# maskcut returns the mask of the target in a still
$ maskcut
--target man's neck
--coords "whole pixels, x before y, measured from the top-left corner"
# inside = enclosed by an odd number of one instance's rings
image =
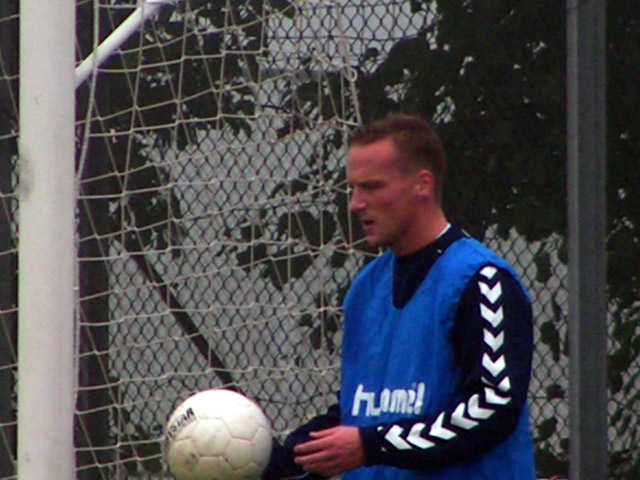
[[[438,208],[433,214],[423,216],[424,220],[417,225],[415,231],[419,233],[412,242],[402,245],[401,248],[393,248],[394,253],[400,257],[409,255],[425,247],[430,244],[447,231],[450,225],[442,210]]]

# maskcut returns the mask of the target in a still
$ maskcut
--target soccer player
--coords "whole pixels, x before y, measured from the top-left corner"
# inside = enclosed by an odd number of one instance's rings
[[[507,262],[448,221],[442,209],[445,156],[441,142],[425,120],[407,115],[394,114],[363,128],[352,139],[347,160],[347,179],[351,189],[350,210],[359,217],[370,246],[384,248],[385,252],[367,265],[353,282],[344,303],[345,323],[342,351],[342,379],[339,403],[291,434],[282,446],[276,446],[265,480],[303,474],[303,478],[321,478],[341,474],[344,480],[368,479],[529,480],[536,478],[526,401],[533,348],[531,303],[517,275]]]

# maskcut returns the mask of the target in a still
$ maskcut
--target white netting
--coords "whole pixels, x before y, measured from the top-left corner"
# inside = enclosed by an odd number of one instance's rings
[[[107,476],[115,469],[132,473],[162,469],[158,449],[162,426],[173,406],[191,392],[213,386],[233,385],[261,403],[280,434],[336,400],[342,296],[363,255],[354,255],[354,228],[347,210],[343,168],[344,145],[351,129],[362,121],[356,92],[359,70],[371,72],[379,62],[370,52],[388,50],[397,39],[415,34],[428,21],[424,14],[414,16],[403,2],[372,2],[356,7],[349,2],[307,1],[188,1],[165,7],[79,87],[79,271],[80,277],[79,368],[80,471]],[[80,8],[79,51],[82,59],[135,8],[134,2],[81,3]]]

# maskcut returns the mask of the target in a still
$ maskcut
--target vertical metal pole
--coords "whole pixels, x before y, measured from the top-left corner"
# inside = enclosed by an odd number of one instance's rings
[[[75,477],[73,442],[74,380],[73,358],[74,320],[74,215],[75,202],[74,169],[74,87],[75,2],[67,0],[20,0],[20,53],[19,212],[19,272],[18,425],[18,479],[54,479],[67,480]]]
[[[569,326],[570,372],[570,479],[575,480],[604,480],[607,472],[607,391],[606,370],[607,354],[606,247],[605,156],[606,152],[605,75],[605,0],[568,0],[567,38],[568,146]]]

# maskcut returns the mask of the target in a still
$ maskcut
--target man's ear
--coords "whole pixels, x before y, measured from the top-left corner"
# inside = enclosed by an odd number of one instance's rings
[[[435,178],[431,171],[424,169],[418,171],[417,175],[416,192],[420,198],[425,199],[429,197],[435,198]]]

